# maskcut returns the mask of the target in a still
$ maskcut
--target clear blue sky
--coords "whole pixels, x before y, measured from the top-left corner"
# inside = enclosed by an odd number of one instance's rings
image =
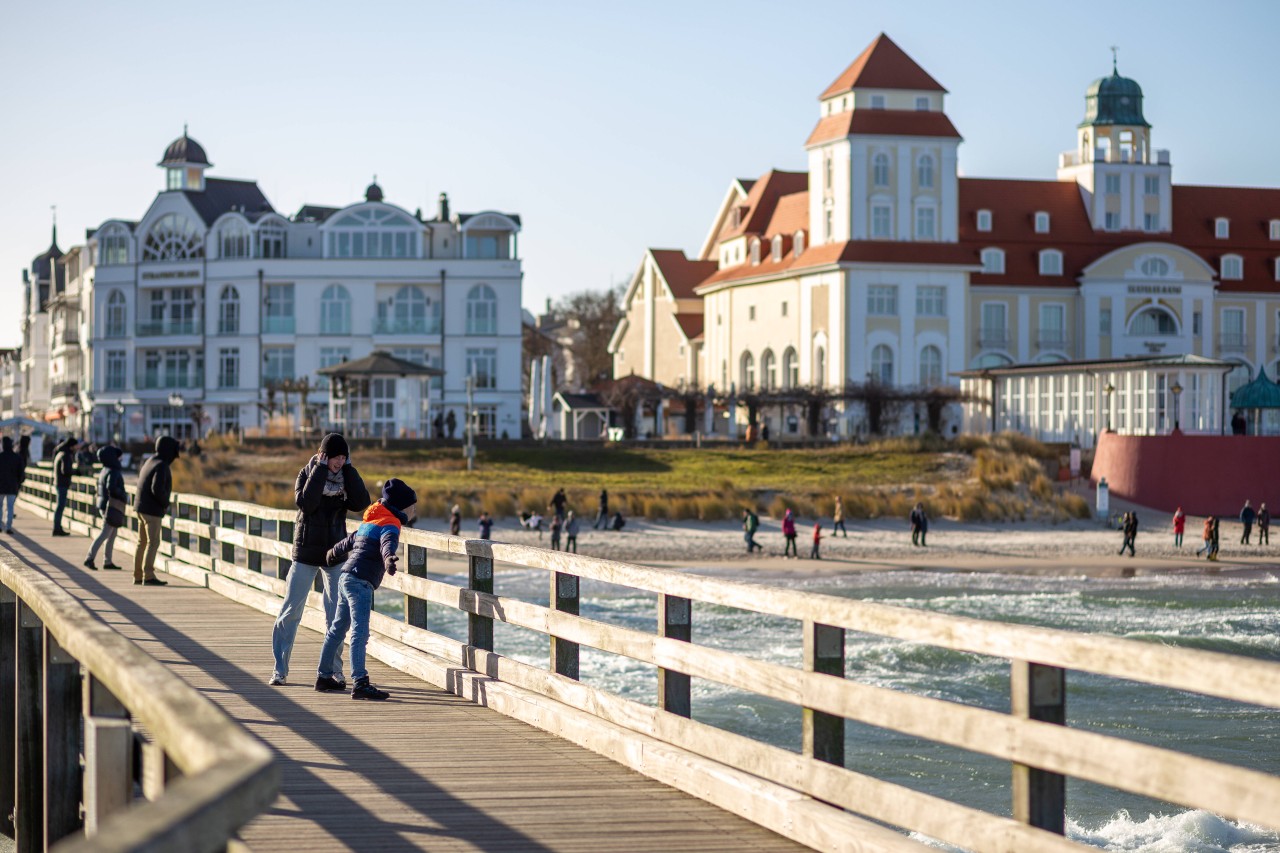
[[[1058,152],[1072,146],[1088,82],[1110,70],[1109,44],[1120,45],[1120,71],[1142,83],[1156,147],[1172,149],[1175,182],[1280,186],[1280,72],[1275,51],[1280,4],[1266,0],[1081,4],[1028,2],[633,2],[326,2],[119,3],[12,0],[0,6],[0,117],[0,292],[19,305],[21,269],[48,245],[50,206],[56,203],[63,249],[108,217],[138,218],[164,183],[156,162],[186,121],[213,161],[211,175],[256,179],[276,208],[291,215],[303,202],[338,205],[354,202],[375,172],[390,202],[431,212],[442,189],[460,211],[494,208],[522,214],[526,306],[628,277],[647,246],[697,249],[731,178],[756,176],[770,167],[803,169],[803,143],[817,118],[816,96],[882,29],[949,90],[947,112],[964,136],[960,164],[966,175],[1052,178]],[[0,325],[0,346],[19,339],[15,313]]]

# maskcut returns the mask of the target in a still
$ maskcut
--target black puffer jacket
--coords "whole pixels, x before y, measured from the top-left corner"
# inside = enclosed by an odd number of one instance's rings
[[[97,456],[103,467],[99,476],[96,495],[98,508],[105,514],[108,508],[110,499],[114,498],[123,501],[127,506],[128,496],[125,487],[121,464],[122,450],[117,447],[109,445],[99,449]]]
[[[71,484],[75,471],[75,452],[78,442],[75,438],[68,438],[56,446],[53,466],[55,473],[55,483],[58,489],[68,488]]]
[[[157,441],[156,454],[144,463],[139,473],[135,506],[137,513],[154,516],[163,516],[168,512],[172,489],[172,479],[170,469],[170,463],[178,457],[180,450],[177,440],[171,436],[163,436]]]
[[[293,557],[295,562],[324,567],[328,550],[346,537],[346,515],[348,511],[361,512],[372,503],[367,488],[357,470],[348,462],[342,469],[345,495],[324,496],[323,492],[328,475],[328,467],[313,456],[299,473],[295,485],[295,501],[298,508],[295,530]]]
[[[21,457],[13,448],[13,443],[11,437],[5,436],[3,440],[3,449],[0,453],[0,494],[11,495],[18,494],[22,483],[25,478],[25,466]]]

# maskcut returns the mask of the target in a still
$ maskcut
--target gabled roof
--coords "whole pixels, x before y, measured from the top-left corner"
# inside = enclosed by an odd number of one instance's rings
[[[961,138],[960,134],[948,117],[944,113],[932,111],[886,110],[859,108],[821,117],[805,144],[809,146],[855,134],[862,135]]]
[[[694,287],[717,269],[717,264],[713,261],[688,260],[682,250],[658,249],[651,249],[650,254],[673,295],[676,299],[695,298]]]
[[[821,95],[820,100],[858,88],[870,88],[938,91],[947,91],[885,34],[881,33]]]
[[[760,264],[745,263],[722,269],[710,276],[699,285],[697,292],[702,295],[715,286],[738,281],[787,274],[797,274],[812,269],[840,263],[975,266],[979,263],[976,249],[955,243],[891,241],[870,241],[861,240],[830,243],[807,247],[798,259],[792,251],[787,251],[781,260],[773,261],[771,255],[762,250]]]
[[[809,195],[807,190],[780,197],[764,231],[766,237],[780,235],[790,237],[800,230],[809,231]]]
[[[367,356],[318,369],[316,373],[329,376],[444,376],[444,370],[401,359],[381,350],[376,350]]]
[[[693,341],[697,339],[703,334],[705,319],[704,314],[700,312],[678,312],[673,316],[686,340]]]
[[[578,410],[611,410],[610,406],[600,399],[599,395],[595,393],[575,393],[555,392],[554,396],[562,401],[564,408],[571,411]]]
[[[254,181],[208,178],[203,191],[182,191],[207,227],[222,215],[232,210],[241,210],[247,214],[271,212],[275,210]]]
[[[746,201],[740,206],[741,210],[736,226],[731,218],[726,222],[716,242],[747,234],[763,234],[780,197],[808,190],[808,173],[771,170],[751,185]]]

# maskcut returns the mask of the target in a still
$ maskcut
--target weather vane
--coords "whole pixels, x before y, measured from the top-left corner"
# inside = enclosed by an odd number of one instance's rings
[[[1113,73],[1118,73],[1117,66],[1117,58],[1118,46],[1112,45],[1110,49],[1113,55]]]

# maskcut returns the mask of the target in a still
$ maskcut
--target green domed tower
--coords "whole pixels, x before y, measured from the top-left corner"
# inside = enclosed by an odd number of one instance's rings
[[[1086,114],[1079,126],[1120,125],[1150,127],[1143,115],[1142,108],[1143,92],[1137,81],[1119,75],[1113,66],[1113,75],[1095,80],[1086,90]]]

